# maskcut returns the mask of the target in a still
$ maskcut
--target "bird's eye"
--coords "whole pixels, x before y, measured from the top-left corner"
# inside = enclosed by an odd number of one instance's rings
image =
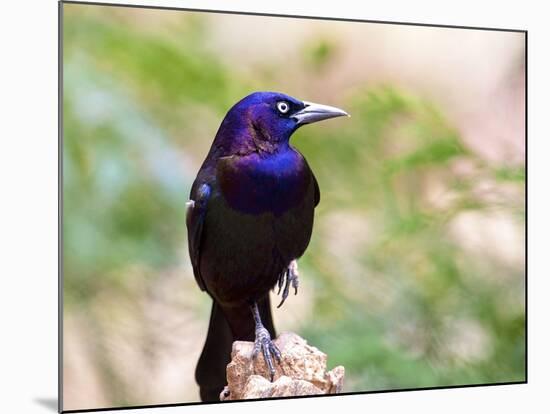
[[[284,114],[288,112],[290,108],[288,103],[284,101],[281,101],[277,103],[277,108],[280,113]]]

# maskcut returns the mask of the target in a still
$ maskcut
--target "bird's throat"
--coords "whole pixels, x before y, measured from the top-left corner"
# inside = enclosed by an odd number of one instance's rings
[[[302,200],[310,184],[311,178],[308,168],[301,154],[289,147],[288,149],[271,154],[254,153],[243,156],[226,157],[219,160],[217,167],[217,176],[222,195],[228,203],[231,208],[250,214],[260,214],[268,212],[278,215],[299,204]]]

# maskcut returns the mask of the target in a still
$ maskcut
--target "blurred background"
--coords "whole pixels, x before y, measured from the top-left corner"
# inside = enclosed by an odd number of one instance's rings
[[[327,354],[329,367],[346,366],[345,392],[517,381],[525,380],[525,191],[524,34],[516,33],[230,15],[63,4],[63,95],[64,409],[188,402],[199,400],[193,373],[207,330],[211,299],[195,285],[186,246],[185,207],[191,184],[225,113],[238,100],[255,90],[277,90],[302,99],[343,107],[351,117],[300,129],[291,141],[306,157],[319,182],[321,193],[311,245],[300,262],[300,291],[273,313],[278,331],[294,331]]]

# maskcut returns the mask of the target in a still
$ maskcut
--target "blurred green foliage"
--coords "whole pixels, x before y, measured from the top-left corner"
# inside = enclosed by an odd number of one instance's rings
[[[336,59],[338,51],[338,46],[332,39],[321,37],[304,45],[303,51],[304,63],[309,69],[318,73],[324,70],[330,63]]]
[[[353,115],[350,120],[320,128],[302,128],[292,142],[306,156],[320,183],[321,195],[312,242],[301,262],[304,288],[313,292],[313,310],[297,332],[329,355],[329,365],[341,364],[347,368],[346,391],[435,386],[473,383],[519,381],[525,379],[524,267],[509,265],[486,253],[469,251],[451,235],[450,224],[463,213],[505,214],[524,227],[524,167],[488,164],[464,145],[459,133],[433,104],[389,85],[358,89],[343,106]],[[208,20],[187,12],[155,29],[141,29],[130,14],[108,12],[101,8],[65,6],[64,33],[64,137],[63,146],[65,312],[86,308],[101,290],[123,291],[136,282],[128,271],[134,263],[148,268],[153,279],[157,270],[177,265],[186,254],[185,205],[190,185],[226,110],[239,98],[262,86],[261,80],[243,77],[236,68],[228,67],[212,50],[203,47]],[[337,56],[337,44],[331,39],[304,45],[305,65],[321,68]],[[435,185],[453,196],[435,203],[425,190]],[[481,180],[496,184],[490,196],[479,194],[476,187]],[[458,162],[469,165],[469,174],[456,174],[454,167]],[[498,186],[505,186],[516,194],[510,198]],[[201,295],[198,289],[184,294]]]

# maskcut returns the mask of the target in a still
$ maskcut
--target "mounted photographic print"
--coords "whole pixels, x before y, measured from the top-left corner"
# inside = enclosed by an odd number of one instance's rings
[[[198,10],[62,2],[60,6],[61,166],[61,364],[60,399],[62,411],[212,403],[246,400],[333,396],[356,393],[526,382],[526,31],[517,30],[456,27]]]

